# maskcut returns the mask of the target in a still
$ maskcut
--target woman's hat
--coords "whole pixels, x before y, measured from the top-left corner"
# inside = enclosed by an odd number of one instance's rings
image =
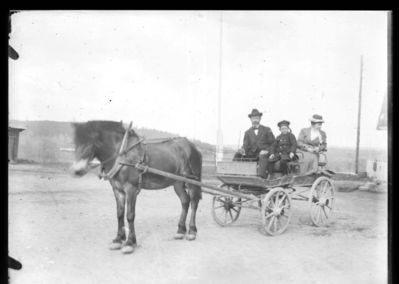
[[[252,111],[249,115],[248,113],[248,117],[257,116],[262,116],[262,113],[260,112],[256,109],[252,109]]]
[[[277,126],[280,128],[285,125],[285,126],[289,127],[290,122],[285,120],[281,120],[283,121],[278,122]]]
[[[310,118],[310,121],[316,123],[324,123],[323,117],[320,115],[316,114],[311,117],[313,118]]]

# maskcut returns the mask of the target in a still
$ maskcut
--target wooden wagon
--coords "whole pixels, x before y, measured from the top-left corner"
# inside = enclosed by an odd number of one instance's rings
[[[283,233],[286,229],[290,221],[292,213],[292,200],[299,200],[308,202],[310,217],[314,225],[319,226],[327,225],[334,207],[335,188],[332,178],[333,172],[320,167],[318,171],[302,175],[297,175],[294,173],[269,180],[265,180],[258,176],[256,170],[257,162],[223,162],[218,164],[217,169],[217,177],[222,183],[220,187],[232,193],[230,196],[223,194],[214,196],[213,201],[213,218],[219,225],[224,226],[230,225],[238,219],[242,208],[248,208],[260,210],[264,232],[270,235],[275,235]],[[244,194],[248,198],[238,197],[233,194],[237,192]]]

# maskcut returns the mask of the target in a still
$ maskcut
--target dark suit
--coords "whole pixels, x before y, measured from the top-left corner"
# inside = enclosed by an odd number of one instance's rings
[[[263,150],[271,151],[271,147],[275,140],[275,138],[270,128],[259,124],[258,134],[256,135],[253,127],[249,128],[245,133],[244,138],[243,148],[245,149],[246,155],[251,156],[258,156],[260,151]]]
[[[245,151],[245,157],[237,153],[234,158],[236,159],[243,158],[259,158],[259,167],[258,172],[261,177],[267,178],[268,161],[268,157],[271,151],[271,147],[275,140],[275,138],[270,128],[259,124],[258,133],[259,134],[255,134],[254,128],[252,127],[245,132],[244,139],[243,147]],[[260,150],[266,150],[270,152],[266,155],[259,156]]]

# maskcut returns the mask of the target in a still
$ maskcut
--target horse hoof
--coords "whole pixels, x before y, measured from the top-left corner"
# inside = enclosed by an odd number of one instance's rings
[[[134,247],[129,245],[125,245],[127,246],[123,246],[121,250],[123,254],[128,254],[133,253],[134,249]]]
[[[181,233],[176,233],[174,237],[174,239],[179,240],[185,239],[184,238],[185,234]]]
[[[117,250],[121,249],[122,245],[122,243],[117,242],[113,242],[109,245],[109,249],[112,250]]]
[[[186,237],[187,240],[192,241],[196,239],[196,235],[194,234],[188,234]]]

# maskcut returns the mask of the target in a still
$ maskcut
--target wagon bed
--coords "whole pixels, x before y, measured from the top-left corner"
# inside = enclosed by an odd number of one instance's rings
[[[311,186],[317,178],[323,175],[327,175],[324,173],[314,173],[307,175],[285,176],[270,180],[266,180],[260,177],[256,176],[246,176],[230,174],[217,175],[217,178],[224,184],[232,186],[234,188],[253,188],[266,189],[266,190],[277,187],[307,187]]]
[[[231,186],[234,188],[257,188],[260,190],[265,189],[269,189],[277,187],[310,187],[318,177],[323,176],[331,177],[334,173],[328,170],[323,170],[302,175],[288,175],[268,180],[260,177],[257,173],[257,162],[244,162],[230,161],[228,162],[219,162],[217,165],[217,172],[216,176],[223,184]]]

